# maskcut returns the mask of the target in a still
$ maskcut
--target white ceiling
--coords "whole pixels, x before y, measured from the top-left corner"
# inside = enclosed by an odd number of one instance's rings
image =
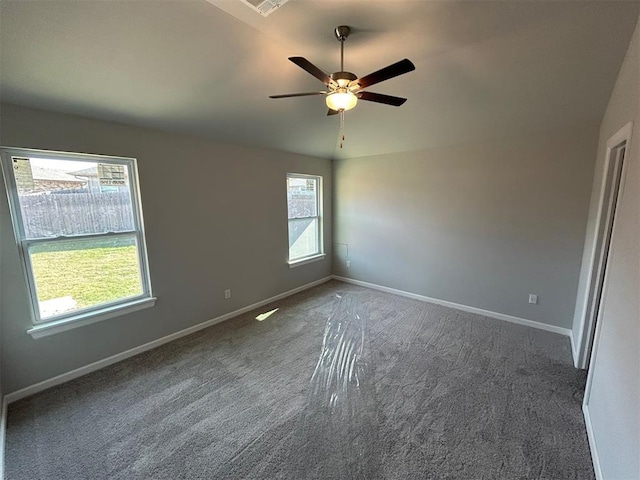
[[[0,1],[0,95],[5,102],[208,137],[219,141],[247,144],[330,158],[354,157],[428,148],[525,134],[532,131],[600,121],[638,17],[640,1],[514,1],[291,0],[265,19],[236,0],[116,1]],[[346,113],[346,142],[343,150],[337,148],[339,118],[327,116],[323,96],[272,100],[267,95],[318,90],[323,84],[287,60],[289,56],[303,56],[328,72],[339,70],[339,43],[333,36],[333,28],[343,23],[354,29],[345,46],[345,68],[361,76],[406,57],[415,63],[416,71],[373,86],[369,90],[410,99],[400,108],[361,101],[355,109]]]

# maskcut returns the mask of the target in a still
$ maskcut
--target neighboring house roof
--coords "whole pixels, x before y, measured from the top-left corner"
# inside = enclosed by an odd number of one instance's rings
[[[84,169],[71,171],[72,172],[68,172],[69,175],[72,175],[76,177],[86,177],[84,178],[92,177],[98,177],[98,173],[96,165],[92,167],[89,167]]]
[[[32,165],[31,169],[32,173],[32,177],[34,180],[47,181],[69,182],[80,183],[85,183],[85,180],[77,178],[69,173],[61,172],[61,171],[44,167],[34,166]]]

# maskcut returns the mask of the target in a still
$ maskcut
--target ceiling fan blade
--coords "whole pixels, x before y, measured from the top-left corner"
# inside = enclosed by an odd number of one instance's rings
[[[327,113],[327,116],[335,115],[339,114],[339,111],[337,110],[329,109]]]
[[[355,80],[351,82],[351,85],[358,84],[360,88],[364,88],[409,72],[415,70],[415,65],[409,60],[405,58],[402,60],[363,77]]]
[[[273,99],[282,98],[297,97],[308,96],[319,95],[328,93],[325,91],[319,91],[317,92],[312,92],[298,93],[290,94],[272,95],[268,97],[271,98],[275,98]]]
[[[330,85],[333,81],[329,76],[329,75],[314,65],[303,57],[289,57],[289,60],[312,75],[318,79],[326,85]]]
[[[395,106],[397,107],[403,105],[408,99],[400,97],[393,96],[370,92],[358,92],[357,95],[359,99]]]

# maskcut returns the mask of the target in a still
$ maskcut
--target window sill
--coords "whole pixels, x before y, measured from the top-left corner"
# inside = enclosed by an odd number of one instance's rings
[[[321,260],[325,258],[326,254],[322,253],[323,254],[318,254],[310,257],[306,257],[298,260],[290,261],[288,263],[290,268],[294,268],[300,266],[317,261]]]
[[[156,301],[156,297],[151,297],[133,301],[123,304],[107,307],[103,309],[55,321],[39,324],[34,326],[26,331],[35,339],[56,334],[76,328],[119,316],[154,306]]]

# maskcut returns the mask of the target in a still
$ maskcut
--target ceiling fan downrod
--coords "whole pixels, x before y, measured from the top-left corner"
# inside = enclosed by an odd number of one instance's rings
[[[340,73],[344,73],[344,44],[350,33],[350,27],[345,25],[335,27],[334,33],[336,37],[340,42],[341,47],[340,52]],[[343,149],[344,144],[345,140],[344,127],[344,114],[345,110],[341,109],[339,112],[340,119],[339,140],[339,148]],[[348,78],[351,80],[358,78],[353,75],[354,78]],[[333,78],[336,80],[338,78]]]
[[[340,72],[344,71],[344,43],[348,37],[350,33],[350,27],[345,25],[335,27],[334,33],[336,37],[341,43]]]

